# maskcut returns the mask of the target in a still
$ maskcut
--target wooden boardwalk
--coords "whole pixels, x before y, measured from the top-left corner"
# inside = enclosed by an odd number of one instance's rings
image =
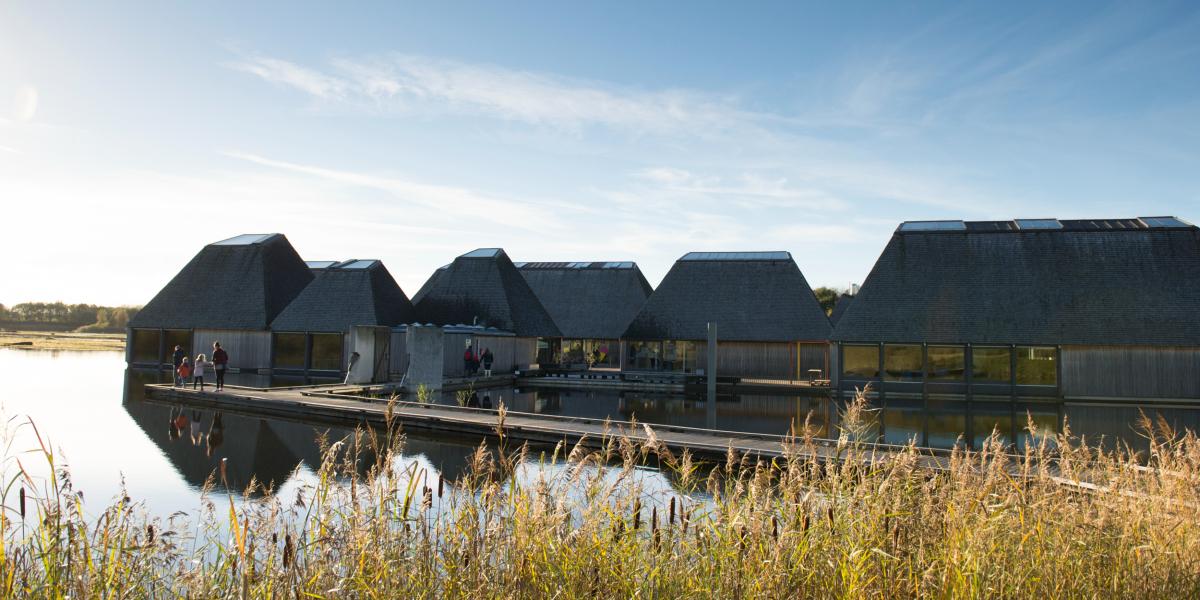
[[[838,451],[833,440],[818,440],[810,447],[795,443],[784,436],[612,421],[507,411],[503,424],[504,435],[510,439],[550,444],[561,442],[572,445],[582,442],[584,447],[601,448],[607,438],[622,435],[640,444],[648,441],[651,435],[675,453],[685,448],[698,455],[723,457],[731,448],[738,453],[769,459],[782,457],[789,453],[802,456],[813,455],[819,460],[837,460]],[[384,425],[388,405],[386,401],[361,395],[365,388],[341,385],[295,388],[249,388],[229,386],[222,392],[175,388],[168,384],[146,385],[146,396],[151,399],[213,408],[236,409],[295,419],[311,418],[350,424]],[[393,406],[393,421],[408,429],[496,436],[499,420],[497,410],[397,401]],[[923,448],[920,459],[926,468],[947,469],[950,452]],[[867,444],[865,448],[873,460],[885,460],[902,448],[896,446]]]

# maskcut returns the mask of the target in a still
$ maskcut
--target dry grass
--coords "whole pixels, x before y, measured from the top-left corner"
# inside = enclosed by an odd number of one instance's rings
[[[6,348],[30,350],[77,351],[124,351],[126,339],[124,334],[23,331],[0,331],[0,348]]]
[[[702,470],[690,457],[614,435],[600,452],[560,447],[539,459],[519,450],[479,448],[460,481],[440,481],[399,458],[400,435],[363,433],[328,446],[316,483],[295,498],[231,496],[212,490],[200,515],[163,522],[147,519],[138,503],[123,500],[85,518],[83,503],[62,471],[43,483],[18,475],[4,489],[0,594],[88,597],[441,597],[688,598],[799,597],[897,598],[1196,597],[1200,582],[1200,441],[1190,433],[1180,436],[1152,424],[1151,452],[1143,457],[1079,447],[1065,434],[1013,458],[994,443],[977,453],[956,453],[949,470],[935,473],[917,467],[915,447],[882,463],[869,462],[853,431],[863,407],[861,400],[844,415],[843,462],[823,463],[797,457],[765,463],[730,454],[724,463]],[[670,472],[679,493],[647,494],[639,476],[649,460]],[[1100,487],[1088,493],[1062,481],[1091,481]],[[19,489],[31,494],[18,507]]]

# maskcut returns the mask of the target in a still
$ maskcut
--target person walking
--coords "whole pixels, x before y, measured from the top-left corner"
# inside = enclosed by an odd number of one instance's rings
[[[172,356],[173,364],[173,370],[175,374],[174,379],[174,387],[181,387],[184,383],[178,374],[179,368],[186,356],[186,354],[182,349],[180,345],[176,345]]]
[[[227,353],[221,346],[219,342],[214,342],[212,360],[216,381],[216,391],[221,391],[223,390],[227,365],[229,358]]]
[[[182,386],[186,387],[186,380],[192,376],[192,367],[187,356],[183,357],[179,366],[176,370],[176,376],[180,381]]]
[[[492,374],[492,367],[494,360],[494,356],[489,348],[485,348],[482,354],[481,359],[485,377],[490,377]]]
[[[194,378],[193,379],[193,388],[194,390],[198,384],[200,390],[204,392],[204,377],[206,369],[211,365],[204,354],[199,354],[196,359],[193,369]]]

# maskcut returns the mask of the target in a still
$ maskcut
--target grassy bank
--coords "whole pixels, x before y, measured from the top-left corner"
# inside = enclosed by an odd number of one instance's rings
[[[31,331],[0,331],[0,348],[6,348],[32,350],[111,351],[123,351],[125,347],[125,335],[120,333],[90,333]]]
[[[291,499],[268,494],[258,499],[211,490],[203,512],[165,521],[149,519],[134,499],[88,510],[63,469],[47,482],[27,478],[10,454],[3,502],[0,594],[91,597],[393,597],[739,598],[822,597],[877,598],[939,597],[1196,597],[1200,585],[1200,441],[1157,428],[1148,456],[1096,451],[1062,434],[1014,459],[992,444],[979,453],[961,452],[945,473],[917,469],[915,449],[878,463],[857,443],[860,404],[845,414],[841,440],[846,459],[834,465],[794,457],[766,464],[730,454],[723,464],[702,468],[651,443],[639,446],[614,436],[600,452],[560,447],[549,456],[529,457],[524,449],[478,449],[465,476],[453,483],[429,476],[416,462],[399,460],[403,436],[363,434],[328,445],[317,483]],[[651,461],[670,473],[680,493],[647,495],[639,482],[639,466]],[[1062,482],[1079,479],[1098,486],[1086,491]],[[51,452],[37,453],[54,466]]]

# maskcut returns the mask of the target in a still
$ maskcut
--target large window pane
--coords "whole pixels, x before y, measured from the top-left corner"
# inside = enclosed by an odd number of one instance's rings
[[[667,340],[662,343],[662,369],[667,371],[688,372],[694,370],[695,355],[693,342],[687,341]]]
[[[884,350],[886,380],[891,381],[919,381],[922,377],[923,366],[922,361],[922,348],[918,345],[906,345],[886,344]]]
[[[965,373],[965,348],[961,346],[931,346],[927,347],[928,371],[929,381],[962,381]]]
[[[134,329],[132,337],[132,358],[134,363],[149,364],[156,364],[160,362],[161,358],[159,355],[160,347],[160,331],[157,329]]]
[[[342,361],[343,343],[343,334],[336,333],[334,334],[312,334],[312,351],[310,368],[314,370],[321,370],[340,371],[343,367]],[[370,360],[372,357],[360,357],[360,360]]]
[[[303,370],[305,366],[305,345],[306,336],[302,333],[277,333],[273,335],[274,348],[274,368]]]
[[[583,340],[579,339],[564,339],[562,342],[562,362],[568,364],[581,364],[585,363],[584,348]]]
[[[877,378],[879,374],[879,346],[847,345],[843,347],[843,363],[842,371],[844,376],[848,378]]]
[[[584,348],[589,362],[593,367],[617,367],[618,355],[618,344],[616,341],[604,340],[586,340]]]
[[[1006,446],[1011,443],[1012,419],[1012,405],[1007,401],[1002,400],[997,402],[979,401],[971,403],[971,415],[973,434],[972,446],[976,449],[981,448],[989,437],[995,432],[1002,444]]]
[[[997,382],[1008,383],[1011,379],[1010,348],[984,347],[973,347],[972,352],[972,382]]]
[[[1055,347],[1016,347],[1017,385],[1034,385],[1055,386],[1057,380],[1056,357],[1057,353]]]
[[[211,355],[211,349],[199,349],[193,350],[191,342],[191,330],[164,330],[163,334],[164,338],[164,342],[163,347],[168,359],[173,355],[175,345],[180,345],[185,355],[194,359],[197,353],[204,352]]]
[[[627,361],[634,369],[643,370],[656,370],[659,368],[661,345],[659,342],[650,342],[634,341],[629,343],[628,351],[629,355]]]

